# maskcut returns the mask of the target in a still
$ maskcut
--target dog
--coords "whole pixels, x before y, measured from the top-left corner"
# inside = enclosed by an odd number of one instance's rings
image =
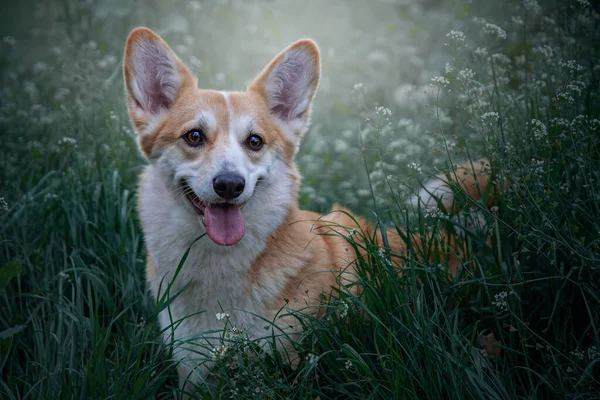
[[[297,304],[319,304],[332,288],[353,279],[353,263],[365,253],[350,251],[347,239],[340,232],[360,232],[383,246],[383,236],[373,225],[343,209],[324,215],[298,209],[298,192],[301,178],[294,159],[308,126],[312,102],[320,79],[320,54],[317,45],[310,39],[298,40],[278,54],[242,93],[199,89],[196,80],[175,53],[157,34],[146,28],[136,28],[128,37],[124,57],[124,73],[128,112],[138,134],[140,152],[149,160],[139,180],[138,208],[147,251],[147,280],[154,295],[159,297],[169,282],[173,297],[168,308],[160,312],[159,321],[168,339],[184,340],[223,328],[223,321],[217,320],[216,314],[226,312],[231,323],[254,336],[264,335],[264,318],[283,328],[294,324],[290,317],[275,318],[287,299],[300,299]],[[489,180],[486,161],[463,164],[453,182],[476,201]],[[425,186],[421,194],[422,204],[436,203],[451,208],[453,196],[448,181],[441,176]],[[181,382],[187,380],[195,368],[193,349],[183,345],[174,355],[181,361],[178,369]],[[386,234],[392,263],[402,266],[401,254],[407,250],[407,244],[394,228]],[[455,272],[461,264],[461,251],[450,236],[442,239],[451,273]],[[413,248],[421,248],[420,238],[410,238]],[[184,264],[178,272],[179,261],[189,248]]]

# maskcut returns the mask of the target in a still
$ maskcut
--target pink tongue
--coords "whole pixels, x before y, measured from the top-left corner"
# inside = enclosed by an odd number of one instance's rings
[[[245,233],[245,226],[243,217],[240,206],[228,204],[214,204],[206,207],[204,211],[204,220],[207,233],[210,238],[217,244],[224,246],[229,246],[237,244],[243,237]]]

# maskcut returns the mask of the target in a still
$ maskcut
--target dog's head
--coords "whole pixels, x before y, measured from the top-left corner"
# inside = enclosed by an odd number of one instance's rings
[[[273,59],[244,92],[223,92],[198,89],[196,80],[173,51],[158,35],[146,28],[138,28],[131,33],[127,42],[124,59],[124,70],[129,114],[138,132],[141,151],[159,171],[167,187],[192,216],[196,214],[204,225],[209,237],[217,244],[227,246],[237,244],[245,234],[245,217],[259,213],[286,212],[296,200],[298,177],[293,162],[302,136],[307,129],[311,103],[319,82],[320,62],[318,46],[311,40],[301,40],[292,44]]]

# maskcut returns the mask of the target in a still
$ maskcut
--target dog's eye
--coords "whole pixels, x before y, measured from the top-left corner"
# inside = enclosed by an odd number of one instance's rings
[[[251,134],[246,140],[246,144],[248,148],[254,151],[258,151],[262,148],[264,143],[262,138],[259,135],[255,134]]]
[[[187,144],[193,147],[195,147],[199,146],[203,144],[205,139],[204,134],[201,130],[197,129],[193,129],[184,134],[183,137]]]

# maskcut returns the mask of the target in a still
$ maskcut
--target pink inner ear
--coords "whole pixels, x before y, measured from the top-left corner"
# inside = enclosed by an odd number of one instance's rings
[[[314,78],[314,69],[311,57],[305,51],[297,50],[286,54],[285,58],[279,63],[271,73],[266,87],[272,112],[284,120],[289,121],[302,116],[307,110],[310,103],[311,91],[311,85]]]
[[[138,85],[140,98],[135,97],[141,108],[154,114],[156,114],[172,106],[175,100],[179,87],[179,81],[176,63],[160,43],[149,41],[139,45],[134,54],[134,63],[135,79]]]

